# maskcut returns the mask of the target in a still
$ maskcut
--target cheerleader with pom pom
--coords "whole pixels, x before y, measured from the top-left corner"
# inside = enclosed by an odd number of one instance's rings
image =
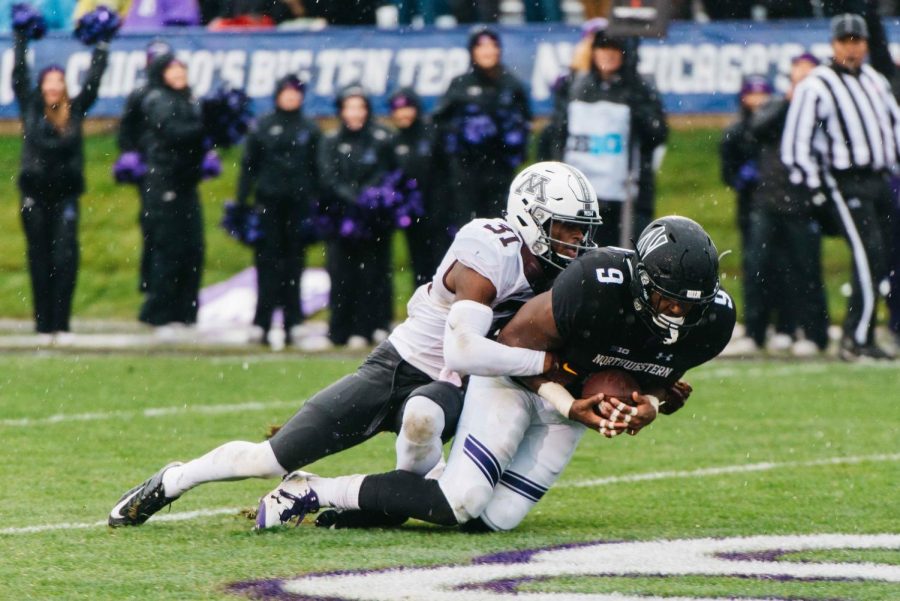
[[[303,116],[302,109],[306,84],[294,75],[287,75],[277,82],[274,95],[275,110],[262,118],[247,137],[238,185],[237,203],[230,210],[236,223],[233,229],[239,233],[240,239],[254,247],[258,296],[253,324],[256,330],[251,336],[252,341],[267,342],[274,309],[283,308],[286,343],[298,341],[303,319],[300,302],[300,283],[304,266],[306,246],[316,238],[311,227],[312,209],[318,188],[317,151],[321,135],[316,123]],[[251,194],[254,198],[253,206],[248,205]]]
[[[327,262],[331,283],[329,336],[332,343],[353,348],[361,348],[386,338],[392,315],[392,276],[391,243],[394,224],[391,219],[378,218],[385,214],[378,209],[386,192],[376,190],[389,172],[395,169],[389,133],[371,122],[371,111],[368,96],[360,85],[352,85],[344,88],[338,95],[336,103],[340,124],[339,129],[324,138],[320,147],[318,163],[321,185],[320,212],[330,220],[332,227],[329,233]]]
[[[205,131],[199,102],[193,98],[188,83],[188,69],[169,51],[154,58],[148,68],[148,85],[150,89],[141,104],[140,110],[145,120],[146,133],[145,156],[147,172],[142,181],[144,193],[147,245],[150,258],[147,273],[147,289],[138,319],[152,326],[195,323],[198,309],[198,294],[203,270],[204,242],[203,224],[198,186],[203,175],[204,163],[208,149],[204,142]]]
[[[452,222],[459,228],[474,217],[495,218],[504,210],[509,184],[519,164],[523,161],[529,135],[531,115],[527,93],[523,84],[501,63],[502,49],[499,32],[487,27],[478,27],[471,32],[468,44],[472,65],[468,72],[453,79],[433,114],[434,121],[440,127],[445,146],[450,156],[450,182],[455,192]]]
[[[37,86],[33,86],[27,59],[28,42],[42,38],[46,30],[46,21],[36,10],[25,4],[17,4],[12,7],[14,38],[14,67],[12,77],[13,90],[18,104],[24,132],[21,165],[18,181],[21,194],[21,213],[27,241],[28,264],[31,277],[36,329],[41,335],[69,331],[72,302],[77,275],[79,252],[78,236],[79,197],[85,190],[82,125],[87,112],[97,99],[100,81],[107,64],[109,43],[116,31],[110,32],[95,40],[91,63],[80,93],[73,97],[69,97],[63,66],[48,65],[38,73]]]

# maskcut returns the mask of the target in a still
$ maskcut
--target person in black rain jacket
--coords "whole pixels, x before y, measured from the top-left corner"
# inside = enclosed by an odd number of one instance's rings
[[[317,125],[302,115],[305,85],[296,75],[287,75],[277,82],[275,92],[275,111],[262,118],[247,138],[238,185],[237,203],[246,205],[255,187],[255,209],[260,221],[261,239],[255,244],[258,296],[253,324],[261,328],[263,342],[271,326],[273,309],[283,307],[285,331],[289,342],[296,337],[292,330],[303,322],[300,301],[300,282],[304,265],[307,236],[303,229],[304,220],[309,219],[318,188],[317,151],[321,135]]]
[[[393,93],[389,100],[392,124],[397,128],[393,139],[393,147],[396,163],[406,177],[414,179],[422,199],[422,216],[414,217],[406,230],[406,234],[414,276],[414,287],[430,281],[451,241],[447,231],[447,193],[436,182],[443,181],[446,159],[438,142],[437,132],[428,118],[422,115],[421,100],[411,88],[403,88]]]
[[[327,265],[331,281],[329,337],[332,343],[360,348],[371,342],[379,342],[387,336],[392,314],[392,292],[391,229],[383,229],[361,237],[345,231],[335,232],[327,246]],[[351,214],[364,188],[378,185],[394,167],[390,137],[386,130],[372,123],[370,102],[364,89],[358,85],[350,85],[341,90],[336,100],[340,124],[337,130],[323,138],[318,155],[322,207],[326,212]],[[364,228],[370,224],[355,223]]]
[[[109,43],[100,41],[94,49],[90,67],[80,93],[73,98],[69,98],[63,69],[55,64],[40,71],[37,87],[33,87],[26,57],[28,39],[17,33],[14,40],[13,92],[18,103],[24,132],[20,171],[18,181],[21,197],[21,212],[27,243],[28,264],[31,277],[36,330],[43,334],[68,331],[79,260],[79,246],[77,233],[79,212],[78,199],[85,189],[82,126],[87,112],[97,99],[100,81],[107,64]]]
[[[125,106],[120,120],[118,137],[117,141],[120,153],[135,152],[145,157],[148,131],[146,124],[146,120],[141,110],[142,105],[145,98],[152,88],[152,84],[149,80],[145,85],[134,89],[125,100]],[[142,235],[142,252],[140,262],[139,292],[146,291],[150,257],[148,252],[147,235],[147,225],[144,217],[146,209],[144,195],[144,186],[138,184],[138,191],[140,199],[139,222]],[[154,58],[160,55],[172,52],[171,45],[161,40],[153,40],[146,46],[147,67],[152,62]]]
[[[154,326],[161,326],[172,323],[191,324],[196,321],[204,252],[204,237],[200,202],[197,188],[201,178],[201,164],[204,153],[204,133],[200,105],[192,96],[187,80],[187,68],[169,53],[155,58],[148,67],[148,78],[152,87],[141,107],[148,127],[146,160],[148,172],[143,181],[148,244],[151,257],[145,299],[139,317],[141,321]]]
[[[475,217],[498,217],[505,208],[508,189],[518,166],[523,162],[527,146],[531,117],[528,95],[523,83],[501,63],[501,41],[498,33],[491,28],[481,27],[474,30],[469,37],[468,46],[471,56],[471,67],[468,72],[453,79],[434,111],[433,118],[441,131],[447,151],[452,157],[450,176],[451,185],[455,192],[452,221],[458,228]]]

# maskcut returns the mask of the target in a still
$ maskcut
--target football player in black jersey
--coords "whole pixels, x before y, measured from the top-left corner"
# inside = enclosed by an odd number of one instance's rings
[[[719,286],[717,249],[705,231],[694,220],[667,216],[648,225],[633,251],[617,248],[600,249],[575,260],[556,280],[551,290],[531,299],[502,330],[499,339],[506,344],[553,352],[560,359],[559,376],[520,379],[505,377],[472,377],[447,467],[438,479],[427,479],[402,471],[363,477],[321,478],[300,472],[291,473],[267,498],[288,516],[315,511],[320,507],[378,512],[393,516],[407,516],[442,525],[462,525],[471,530],[508,530],[516,526],[561,474],[587,427],[611,437],[627,430],[634,435],[656,418],[658,412],[671,413],[681,407],[692,389],[680,380],[686,371],[717,356],[729,340],[736,320],[732,298]],[[601,395],[575,400],[587,375],[610,368],[626,369],[640,385],[628,403]],[[332,512],[324,512],[317,523],[333,524]]]

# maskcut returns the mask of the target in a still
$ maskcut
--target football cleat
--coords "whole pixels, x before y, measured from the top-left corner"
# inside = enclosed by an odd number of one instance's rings
[[[170,504],[179,497],[165,497],[162,481],[163,474],[169,469],[176,466],[183,465],[179,462],[174,462],[165,466],[145,482],[129,490],[122,496],[109,514],[108,523],[109,527],[134,526],[139,526],[148,520],[151,516]]]
[[[281,483],[277,488],[260,499],[254,529],[259,530],[275,527],[286,524],[297,517],[296,524],[300,524],[306,515],[317,512],[320,506],[317,494],[310,488],[309,479],[315,475],[301,471],[296,471],[285,476]]]

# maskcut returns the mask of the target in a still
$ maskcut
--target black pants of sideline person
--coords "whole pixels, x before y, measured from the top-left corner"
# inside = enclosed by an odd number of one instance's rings
[[[303,322],[300,298],[300,283],[305,264],[305,246],[300,236],[300,223],[304,216],[304,210],[297,200],[290,197],[271,197],[257,196],[255,209],[260,218],[262,237],[256,246],[255,261],[257,272],[258,297],[253,323],[268,332],[271,326],[273,312],[278,306],[283,309],[285,331],[290,335],[291,328]]]
[[[832,202],[844,237],[850,247],[853,275],[851,293],[843,326],[843,336],[857,345],[873,345],[880,283],[887,277],[890,252],[891,228],[892,219],[890,187],[884,174],[866,170],[834,173],[834,182],[830,189]]]
[[[40,333],[50,333],[69,330],[71,311],[79,260],[79,247],[77,235],[79,211],[77,197],[53,200],[24,197],[20,208],[26,237],[28,263],[31,280],[36,331]]]
[[[203,220],[198,194],[196,188],[180,189],[170,189],[164,181],[150,181],[147,185],[147,203],[146,216],[149,259],[145,300],[139,315],[140,321],[155,326],[176,322],[187,324],[195,323],[199,304],[198,298],[203,266],[204,248]]]
[[[332,342],[339,345],[346,344],[350,336],[360,336],[370,341],[375,330],[389,328],[392,314],[393,288],[393,277],[391,244],[393,235],[389,232],[371,240],[359,240],[337,239],[330,241],[327,246],[327,264],[331,285],[329,306],[330,310],[329,335]]]
[[[776,329],[790,334],[795,327],[802,328],[806,337],[823,350],[828,344],[828,318],[826,300],[821,273],[821,234],[817,222],[806,216],[785,215],[761,208],[752,210],[748,217],[748,228],[744,251],[744,271],[745,323],[748,336],[754,339],[759,346],[763,346],[770,314],[774,310],[779,312]]]

